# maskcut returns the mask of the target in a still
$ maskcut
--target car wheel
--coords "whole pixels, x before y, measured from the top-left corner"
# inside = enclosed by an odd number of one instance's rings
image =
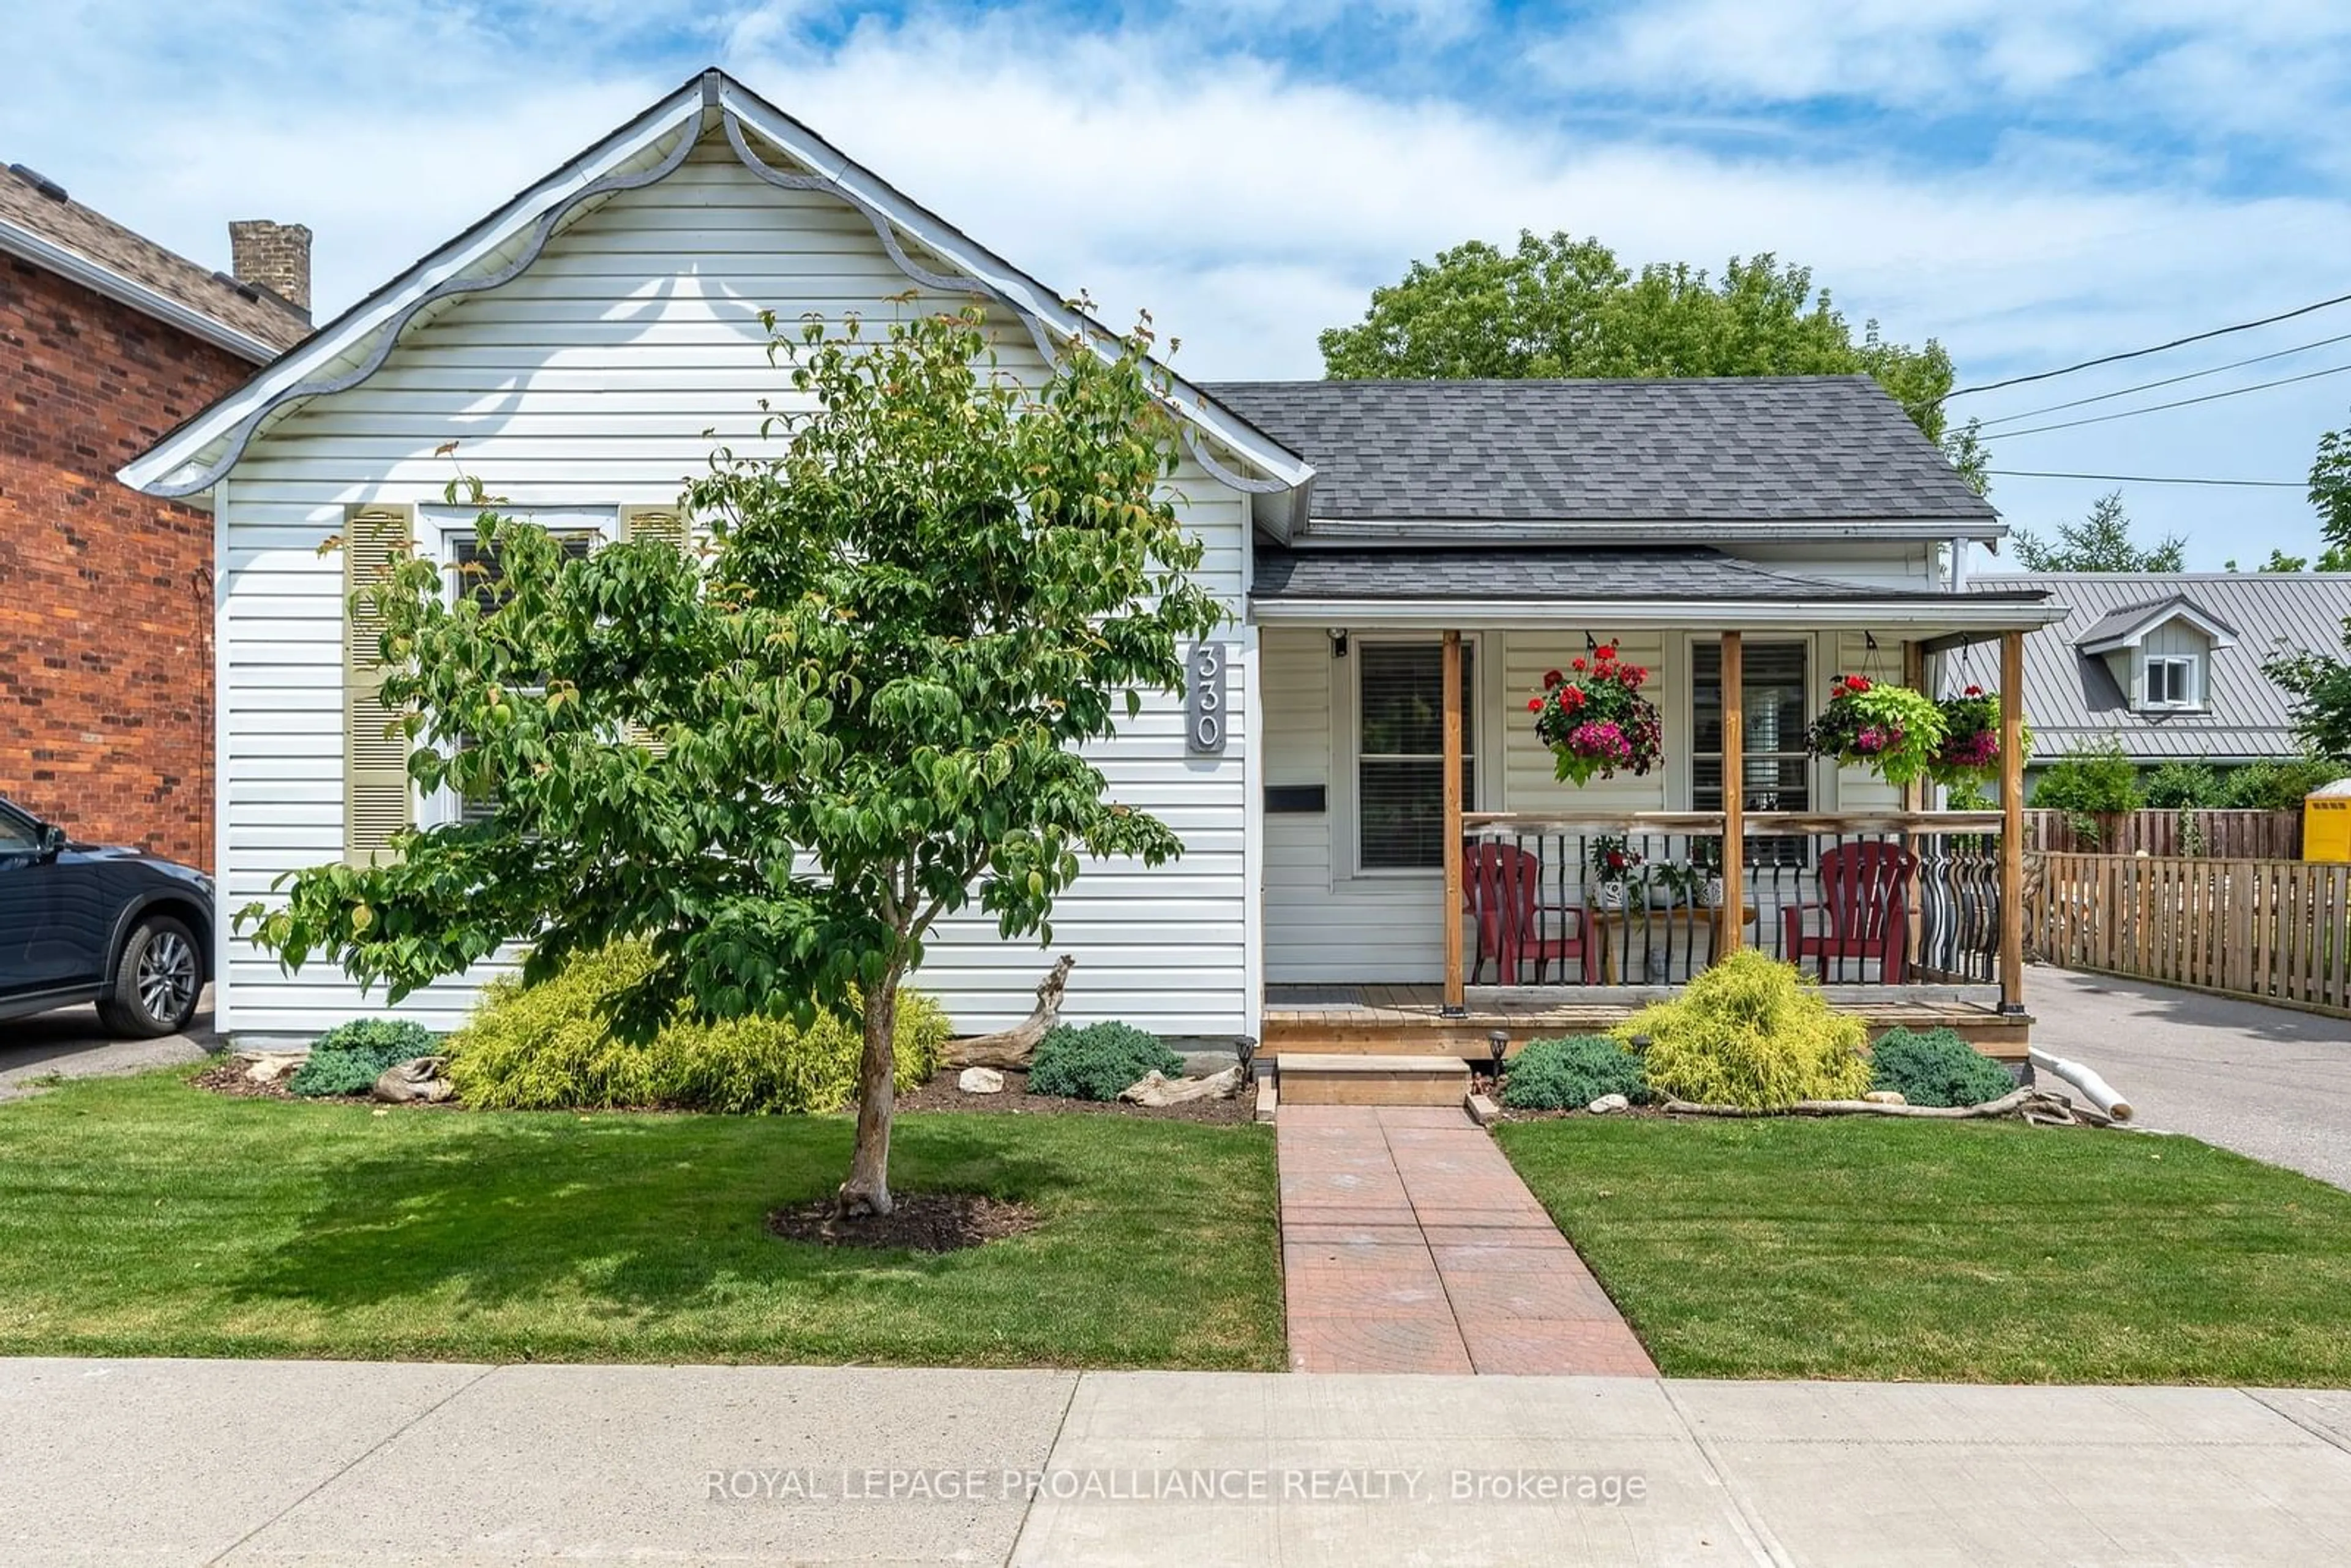
[[[202,985],[202,967],[193,935],[183,922],[169,916],[155,915],[141,919],[124,946],[107,997],[99,1003],[100,1020],[114,1033],[147,1038],[167,1035],[184,1029],[195,1012]]]

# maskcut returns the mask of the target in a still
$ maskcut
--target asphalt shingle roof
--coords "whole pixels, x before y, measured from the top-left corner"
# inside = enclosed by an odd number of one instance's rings
[[[2049,758],[2111,733],[2132,756],[2149,760],[2200,757],[2227,760],[2295,753],[2287,696],[2260,668],[2278,647],[2339,653],[2351,608],[2351,574],[2181,573],[1976,574],[1968,584],[1971,591],[2043,590],[2072,609],[2068,618],[2026,636],[2024,711],[2035,736],[2035,757]],[[2135,713],[2102,656],[2083,653],[2077,644],[2139,621],[2154,607],[2179,598],[2238,631],[2232,645],[2213,650],[2208,665],[2208,706],[2202,712]],[[1977,651],[1969,673],[1954,659],[1947,667],[1948,685],[1991,684],[1999,662]]]
[[[1317,519],[1447,523],[1552,522],[1912,520],[1992,521],[1997,514],[1963,482],[1883,388],[1865,376],[1631,380],[1228,382],[1205,383],[1203,391],[1317,466],[1312,513]]]
[[[196,263],[181,256],[77,202],[57,199],[8,168],[0,165],[0,221],[28,232],[193,310],[281,350],[308,337],[312,329],[305,313],[262,289],[256,299]]]
[[[1290,550],[1260,538],[1255,551],[1254,599],[1292,601],[1441,599],[1526,600],[1677,599],[1702,601],[1799,598],[1808,601],[1868,602],[1949,598],[1940,591],[1909,591],[1860,582],[1802,576],[1769,568],[1703,546],[1648,547],[1490,546],[1447,549],[1321,548]],[[2039,593],[2026,592],[2009,597],[2037,601]]]

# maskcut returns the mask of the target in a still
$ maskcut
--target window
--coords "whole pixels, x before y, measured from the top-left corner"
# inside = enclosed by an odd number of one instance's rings
[[[2149,707],[2173,707],[2192,706],[2197,699],[2195,690],[2196,661],[2189,656],[2150,656],[2146,663],[2146,695],[2143,706]]]
[[[507,599],[496,554],[481,546],[475,513],[427,508],[428,517],[438,526],[427,539],[437,539],[445,589],[453,604],[470,596],[485,615],[493,612]],[[555,536],[567,559],[584,559],[615,532],[614,513],[610,509],[502,507],[502,515],[546,528]],[[444,789],[441,799],[425,801],[420,817],[424,823],[486,821],[496,807],[495,797],[458,797],[453,789]],[[526,685],[520,691],[537,695],[541,688]],[[469,744],[465,737],[458,737],[461,749]]]
[[[0,805],[0,857],[10,857],[37,852],[40,847],[40,830],[32,819],[23,816],[5,805]]]
[[[1757,811],[1804,811],[1813,809],[1812,764],[1806,743],[1809,645],[1806,642],[1748,642],[1742,650],[1743,809]],[[1718,641],[1700,639],[1691,644],[1693,695],[1691,807],[1697,811],[1720,811],[1724,807],[1721,650]]]
[[[1444,839],[1442,644],[1358,641],[1356,647],[1358,706],[1357,756],[1358,866],[1365,872],[1441,868]],[[1474,645],[1465,638],[1461,646],[1463,801],[1474,800],[1475,760]]]

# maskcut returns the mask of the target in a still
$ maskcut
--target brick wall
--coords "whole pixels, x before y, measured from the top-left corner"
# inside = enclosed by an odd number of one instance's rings
[[[0,794],[90,841],[135,844],[209,870],[212,864],[212,528],[209,515],[138,495],[110,477],[117,467],[252,371],[248,362],[15,257],[0,256]]]

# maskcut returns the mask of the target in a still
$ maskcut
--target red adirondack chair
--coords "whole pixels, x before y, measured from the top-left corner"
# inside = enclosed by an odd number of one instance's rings
[[[1885,984],[1901,984],[1906,977],[1907,893],[1917,867],[1917,858],[1893,842],[1870,841],[1835,846],[1821,854],[1817,873],[1822,902],[1784,908],[1785,958],[1801,965],[1805,956],[1817,957],[1821,980],[1830,980],[1832,959],[1878,959]],[[1809,933],[1803,929],[1807,911],[1821,911],[1826,929]]]
[[[1562,925],[1559,936],[1544,936],[1538,904],[1541,866],[1537,857],[1512,845],[1473,841],[1464,846],[1464,901],[1477,921],[1478,953],[1470,973],[1474,981],[1489,956],[1496,961],[1498,984],[1520,985],[1521,965],[1535,964],[1539,978],[1545,968],[1556,962],[1563,982],[1567,959],[1578,959],[1583,984],[1597,982],[1597,952],[1584,938],[1582,911],[1572,909],[1549,912]]]

